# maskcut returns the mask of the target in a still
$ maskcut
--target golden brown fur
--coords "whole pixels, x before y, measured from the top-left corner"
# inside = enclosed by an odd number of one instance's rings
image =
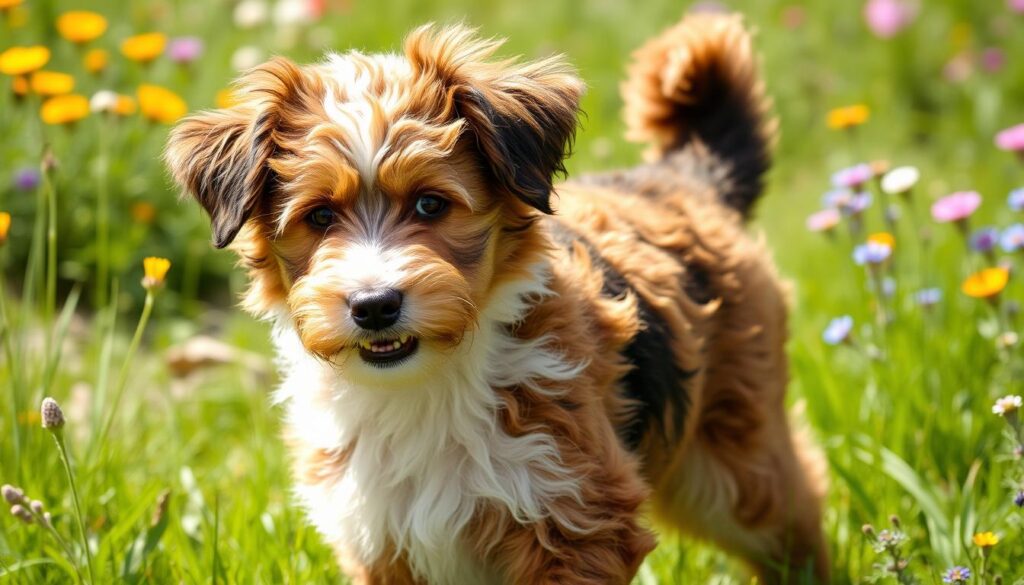
[[[473,348],[506,287],[543,277],[546,293],[529,296],[528,310],[496,329],[512,348],[534,348],[572,368],[572,376],[550,375],[488,387],[489,435],[518,444],[540,436],[557,450],[507,472],[533,478],[544,513],[530,516],[497,497],[477,499],[458,538],[460,552],[506,583],[628,583],[656,541],[643,516],[646,501],[660,522],[711,539],[747,560],[767,582],[793,581],[802,570],[826,580],[827,558],[820,532],[820,456],[790,429],[783,401],[787,378],[785,293],[763,244],[747,235],[742,222],[758,193],[774,131],[748,37],[737,17],[695,15],[638,50],[625,92],[631,137],[652,142],[651,165],[565,183],[551,196],[552,180],[572,139],[582,84],[557,58],[528,64],[490,59],[499,42],[478,39],[465,28],[420,29],[409,36],[403,58],[350,55],[305,68],[277,58],[243,77],[246,101],[232,109],[198,114],[178,125],[166,154],[175,177],[209,211],[218,248],[233,242],[251,276],[244,306],[293,330],[304,351],[317,358],[292,374],[317,383],[289,390],[330,412],[337,402],[336,376],[347,387],[382,387],[365,400],[385,401],[414,380],[440,375]],[[346,320],[350,296],[359,288],[384,281],[401,290],[415,310],[402,330],[419,340],[418,362],[381,374],[360,364],[356,348],[369,335]],[[414,584],[451,570],[390,531],[381,550],[360,542],[334,542],[342,568],[360,583]],[[292,420],[287,435],[293,453],[296,483],[313,491],[359,480],[359,453],[379,437],[360,434],[334,444]],[[693,375],[673,382],[685,401],[653,402],[656,421],[638,420],[645,399],[624,388],[630,344],[653,331],[653,320],[665,326],[675,367]],[[416,209],[425,192],[449,201],[445,215],[427,220]],[[634,421],[647,426],[639,445],[626,444],[620,430]],[[324,229],[308,221],[311,211],[329,208],[334,222]],[[454,441],[436,446],[459,457],[481,446]],[[420,419],[436,416],[470,416],[432,404]],[[380,460],[381,472],[417,484]],[[563,247],[557,233],[566,229],[574,242]],[[480,463],[480,453],[460,459],[462,466]],[[626,287],[622,294],[608,294],[616,278]]]

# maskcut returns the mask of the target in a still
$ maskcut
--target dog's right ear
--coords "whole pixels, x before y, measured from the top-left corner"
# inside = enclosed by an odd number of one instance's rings
[[[171,133],[165,153],[165,159],[176,182],[195,197],[210,216],[214,247],[222,248],[231,243],[263,199],[272,183],[272,174],[268,162],[276,150],[275,133],[293,105],[310,94],[308,78],[298,66],[284,58],[276,58],[248,72],[240,81],[237,92],[243,101],[232,108],[197,113],[180,122]]]

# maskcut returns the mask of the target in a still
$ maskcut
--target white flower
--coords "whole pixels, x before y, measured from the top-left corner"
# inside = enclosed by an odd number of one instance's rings
[[[1018,395],[1007,395],[997,400],[992,408],[992,412],[997,415],[1006,416],[1020,409],[1024,403],[1024,399]]]
[[[93,113],[111,113],[116,111],[119,98],[117,93],[109,90],[102,90],[95,93],[90,100],[90,108]]]
[[[267,3],[263,0],[243,0],[236,5],[233,16],[235,23],[239,28],[247,29],[256,27],[266,22],[268,15],[268,8]]]
[[[882,190],[889,194],[894,195],[903,194],[909,192],[916,184],[919,180],[920,176],[919,170],[915,167],[911,166],[903,166],[893,169],[885,174],[881,181],[881,186]]]
[[[314,15],[311,9],[311,3],[307,0],[279,0],[274,7],[274,17],[275,23],[279,26],[289,26],[306,24],[314,21]]]
[[[231,64],[234,69],[238,71],[246,71],[258,65],[264,60],[264,56],[263,51],[259,48],[251,45],[241,47],[234,52],[231,58]]]

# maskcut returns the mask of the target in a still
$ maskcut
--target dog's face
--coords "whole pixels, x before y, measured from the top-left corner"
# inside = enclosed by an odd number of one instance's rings
[[[572,138],[582,84],[561,62],[552,59],[530,64],[487,61],[500,43],[478,39],[464,27],[437,30],[426,26],[409,35],[404,56],[347,54],[304,68],[278,58],[248,73],[239,84],[241,103],[229,109],[200,113],[183,121],[171,135],[166,157],[176,180],[196,197],[210,215],[215,246],[223,247],[232,242],[250,269],[251,285],[245,304],[255,313],[270,314],[286,309],[307,351],[344,367],[348,374],[369,382],[398,381],[423,374],[471,331],[490,292],[502,279],[524,277],[544,245],[531,228],[537,214],[550,212],[550,185]]]

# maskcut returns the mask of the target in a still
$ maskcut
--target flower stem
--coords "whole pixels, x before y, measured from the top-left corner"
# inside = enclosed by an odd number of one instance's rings
[[[42,180],[46,197],[47,217],[47,241],[46,274],[45,318],[48,323],[52,320],[56,309],[57,228],[56,194],[48,171],[44,170],[42,174]],[[51,343],[55,341],[51,339]]]
[[[97,231],[96,284],[94,307],[105,307],[107,302],[109,270],[109,235],[110,211],[109,207],[108,146],[107,135],[105,129],[106,124],[101,123],[98,130],[99,152],[97,183]]]
[[[21,472],[21,444],[20,429],[18,423],[19,401],[19,390],[22,386],[19,375],[18,362],[15,358],[11,332],[11,323],[9,319],[6,304],[6,294],[3,270],[0,268],[0,329],[5,354],[10,370],[10,385],[11,395],[10,399],[14,456],[14,464],[19,481]]]
[[[87,563],[87,571],[90,583],[95,583],[94,575],[92,565],[91,553],[85,529],[84,519],[81,508],[79,495],[70,464],[62,429],[57,429],[52,431],[53,436],[57,445],[67,478],[69,482],[75,508],[77,521]]]

